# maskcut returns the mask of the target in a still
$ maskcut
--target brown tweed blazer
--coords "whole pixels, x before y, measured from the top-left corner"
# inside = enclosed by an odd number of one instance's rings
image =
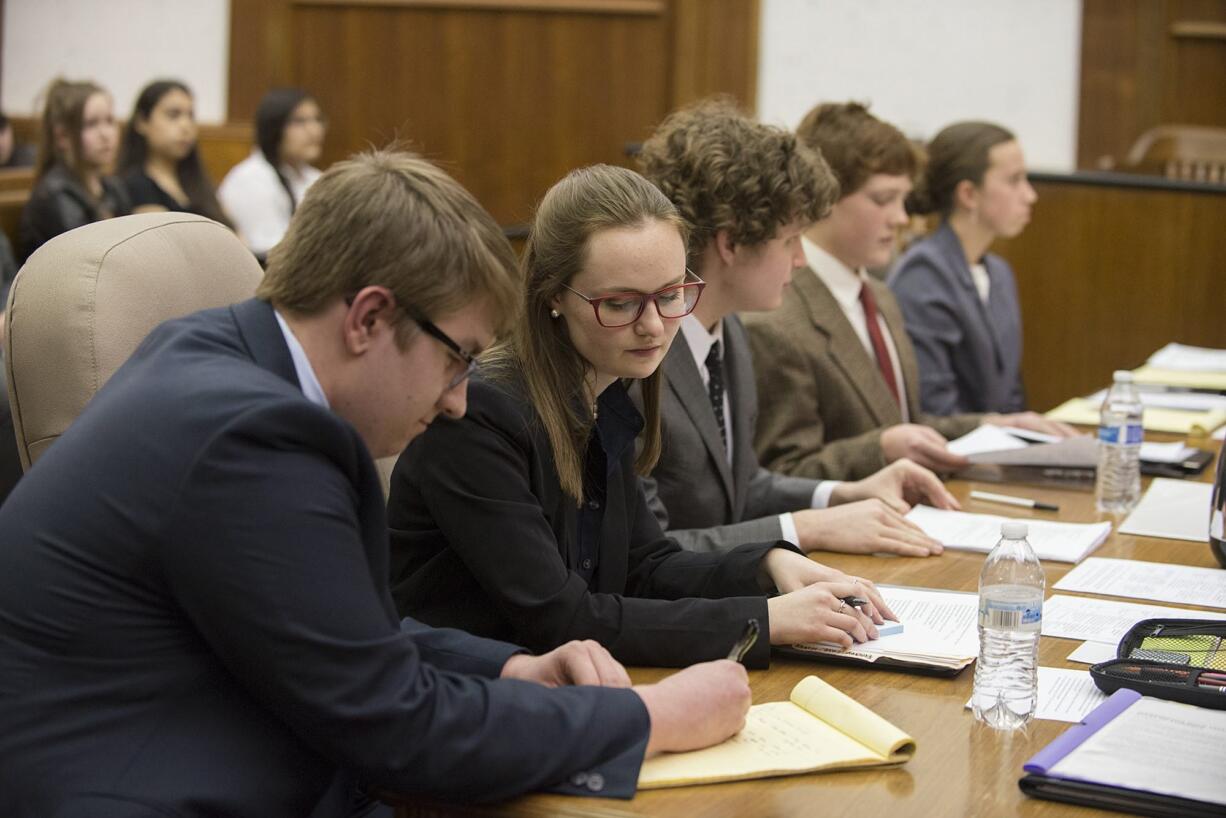
[[[880,444],[881,429],[902,422],[902,415],[872,356],[866,350],[829,289],[808,267],[796,271],[779,309],[766,313],[743,314],[741,318],[749,331],[760,406],[754,445],[765,468],[791,475],[819,479],[861,479],[886,465]],[[868,280],[896,348],[903,376],[911,422],[927,425],[949,438],[961,436],[979,424],[980,415],[933,416],[920,411],[920,384],[916,357],[895,297],[883,282]]]

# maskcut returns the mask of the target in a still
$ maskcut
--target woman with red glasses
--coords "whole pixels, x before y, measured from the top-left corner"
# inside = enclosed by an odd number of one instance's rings
[[[512,335],[483,356],[482,372],[471,380],[465,417],[436,423],[412,443],[394,470],[389,504],[393,592],[402,613],[436,626],[455,627],[492,638],[513,639],[539,652],[575,639],[594,639],[627,664],[681,666],[725,656],[753,618],[766,635],[744,658],[750,667],[768,665],[769,645],[828,640],[846,645],[872,638],[887,609],[874,588],[807,559],[784,541],[753,543],[719,554],[687,552],[663,534],[647,503],[639,480],[660,456],[660,365],[684,317],[695,308],[704,285],[686,270],[685,227],[670,200],[641,176],[623,168],[596,166],[574,171],[551,189],[539,205],[526,250],[523,310]],[[625,390],[635,380],[643,386],[644,412],[637,411]],[[862,609],[839,602],[858,593],[869,599]]]

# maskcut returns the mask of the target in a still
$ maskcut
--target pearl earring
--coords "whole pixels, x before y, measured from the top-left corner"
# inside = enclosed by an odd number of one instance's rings
[[[556,309],[550,309],[550,318],[556,319],[560,317],[560,312]]]

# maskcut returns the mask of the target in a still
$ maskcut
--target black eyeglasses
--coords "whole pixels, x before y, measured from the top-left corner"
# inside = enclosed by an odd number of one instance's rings
[[[426,333],[445,346],[454,359],[458,360],[462,367],[452,378],[447,386],[447,390],[453,389],[473,375],[479,368],[479,363],[475,356],[466,350],[435,324],[411,306],[400,304],[399,308]],[[355,296],[348,296],[345,300],[348,305],[352,305]]]
[[[589,303],[593,308],[598,323],[605,328],[617,328],[631,325],[640,318],[649,300],[654,301],[660,317],[673,319],[684,317],[693,311],[705,286],[704,282],[687,269],[686,274],[696,280],[666,287],[651,293],[619,293],[606,296],[590,297],[563,283],[565,288]]]
[[[448,385],[447,390],[454,389],[474,374],[479,369],[479,362],[473,354],[464,349],[453,339],[432,322],[413,309],[407,306],[403,308],[407,316],[420,326],[423,331],[444,345],[451,354],[463,367],[452,378]]]

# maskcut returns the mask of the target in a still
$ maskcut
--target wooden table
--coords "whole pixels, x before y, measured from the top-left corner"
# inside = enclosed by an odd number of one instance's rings
[[[904,816],[1055,816],[1102,815],[1110,813],[1024,797],[1016,785],[1025,761],[1070,726],[1060,721],[1033,721],[1023,733],[999,733],[977,724],[964,705],[972,693],[973,665],[952,679],[840,666],[775,657],[769,670],[749,672],[755,703],[786,700],[795,683],[814,673],[912,735],[919,746],[913,759],[900,768],[815,774],[644,792],[629,801],[536,794],[495,805],[453,807],[413,802],[399,806],[398,816],[486,815],[509,816],[589,816],[593,818],[648,815],[693,818],[712,816],[855,816],[859,818],[900,818]],[[939,557],[917,559],[817,554],[823,562],[882,583],[976,592],[983,554],[949,551]],[[968,512],[1085,523],[1109,518],[1095,513],[1092,491],[1025,486],[1002,490],[1058,504],[1059,513],[1035,512],[968,499],[971,489],[1002,491],[1001,485],[955,480],[948,485]],[[1093,555],[1216,568],[1208,544],[1113,534]],[[1040,640],[1040,665],[1085,670],[1089,666],[1065,661],[1079,641],[1044,637]],[[1048,597],[1053,584],[1074,566],[1067,563],[1045,562]],[[635,668],[630,673],[636,683],[652,682],[669,673],[663,669]],[[1212,481],[1213,465],[1201,478]]]

